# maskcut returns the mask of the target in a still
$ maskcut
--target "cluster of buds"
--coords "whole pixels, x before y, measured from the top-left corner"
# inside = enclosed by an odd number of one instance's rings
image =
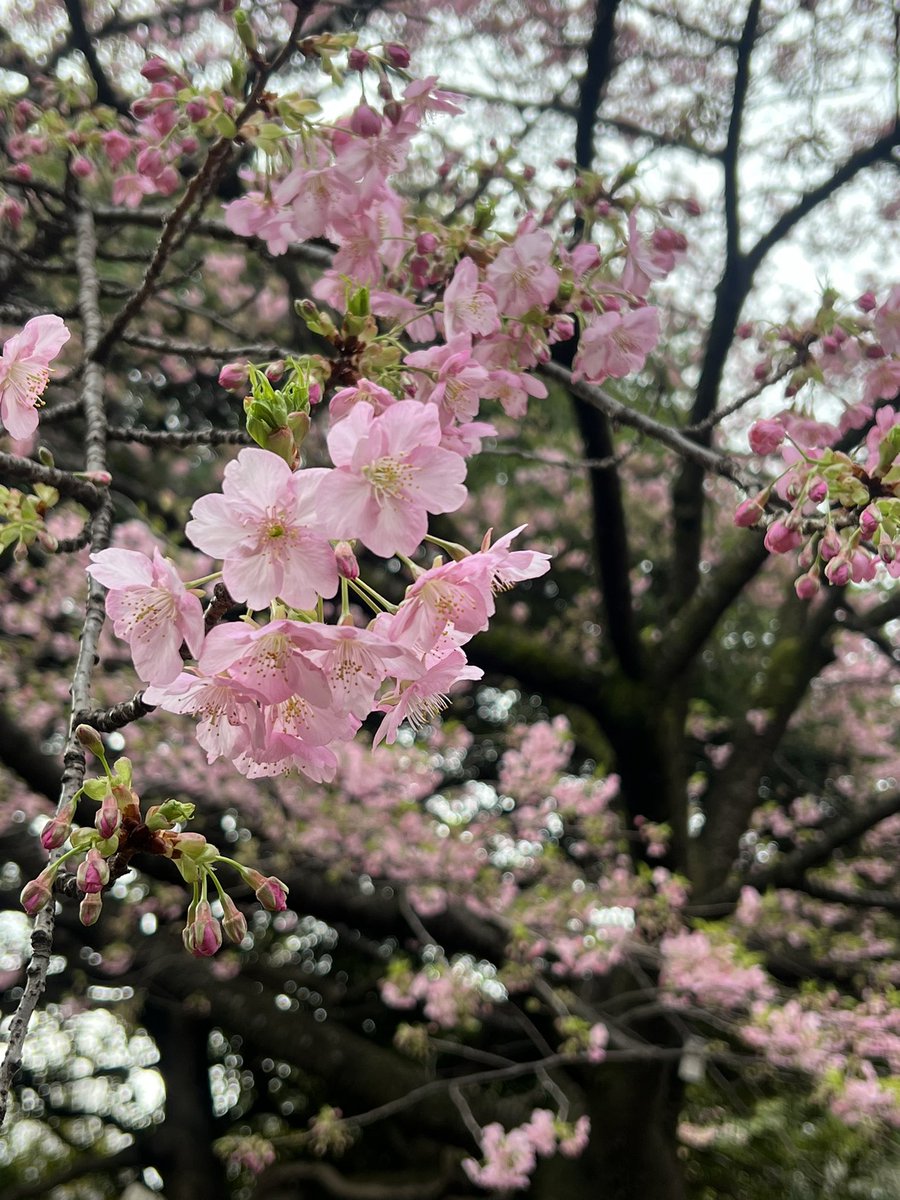
[[[219,376],[226,375],[225,386],[230,382],[229,369],[236,375],[239,369],[243,371],[252,392],[244,398],[247,432],[259,446],[276,454],[294,469],[299,463],[301,448],[310,428],[310,406],[321,400],[322,388],[309,360],[296,360],[292,358],[284,362],[271,363],[264,371],[252,364],[228,364]],[[281,387],[276,389],[272,384],[281,380]]]
[[[81,897],[79,915],[83,925],[93,925],[101,914],[103,889],[126,870],[135,853],[150,853],[171,859],[193,891],[182,941],[195,956],[213,956],[222,944],[222,932],[237,945],[247,936],[247,919],[221,885],[215,870],[222,863],[236,871],[266,911],[277,912],[285,910],[288,887],[277,878],[266,876],[223,855],[201,834],[182,830],[179,826],[193,817],[195,805],[174,799],[141,810],[140,799],[132,787],[132,768],[128,758],[120,758],[110,767],[100,735],[91,726],[81,725],[76,729],[77,740],[101,762],[105,773],[99,778],[87,780],[79,791],[66,800],[42,832],[41,841],[47,851],[64,849],[37,877],[26,884],[21,893],[21,905],[30,916],[51,904],[55,882],[63,866],[72,859],[81,858],[74,878]],[[81,795],[99,803],[93,828],[73,826],[77,804]],[[207,897],[211,880],[224,912],[221,922],[214,916]]]
[[[820,589],[822,579],[837,586],[873,580],[880,565],[893,578],[900,577],[900,416],[889,406],[878,410],[864,445],[867,456],[864,463],[835,448],[803,446],[797,429],[791,430],[790,414],[757,422],[750,431],[750,443],[756,454],[770,454],[780,449],[788,465],[776,482],[738,506],[734,520],[738,526],[752,526],[762,522],[773,490],[790,509],[771,523],[766,531],[765,544],[770,553],[784,555],[799,550],[798,561],[804,572],[795,580],[795,588],[801,599],[811,599]]]

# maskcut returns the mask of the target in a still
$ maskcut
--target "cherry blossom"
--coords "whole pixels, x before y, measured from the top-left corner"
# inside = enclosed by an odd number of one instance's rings
[[[369,405],[356,405],[346,418],[333,426],[328,436],[328,447],[336,469],[322,478],[318,491],[318,516],[334,538],[358,538],[377,554],[387,557],[395,553],[412,554],[427,532],[427,513],[454,512],[465,501],[465,463],[461,457],[440,447],[441,429],[436,408],[413,401],[401,401],[377,417]]]
[[[49,314],[31,318],[19,332],[5,341],[0,359],[0,418],[6,431],[13,437],[20,440],[29,437],[38,426],[37,406],[50,378],[50,365],[71,336],[61,317]]]
[[[152,559],[139,552],[123,549],[111,548],[92,554],[88,572],[100,583],[110,589],[106,598],[106,611],[113,621],[116,634],[129,643],[136,671],[145,682],[160,685],[170,684],[182,671],[180,648],[183,641],[195,658],[200,652],[204,637],[203,611],[199,599],[185,588],[171,562],[154,549]]]
[[[231,596],[257,609],[267,607],[276,595],[292,606],[302,609],[314,608],[318,596],[334,596],[338,580],[334,554],[327,539],[318,530],[317,499],[326,471],[308,470],[294,474],[279,457],[262,449],[245,449],[226,467],[222,495],[206,495],[195,501],[186,530],[187,536],[201,550],[224,560],[223,577]]]

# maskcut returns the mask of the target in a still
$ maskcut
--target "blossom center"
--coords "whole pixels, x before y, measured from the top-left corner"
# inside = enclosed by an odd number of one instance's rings
[[[418,469],[405,462],[385,455],[362,468],[362,473],[374,489],[377,502],[381,504],[387,499],[396,499],[404,497],[406,489],[411,483]]]

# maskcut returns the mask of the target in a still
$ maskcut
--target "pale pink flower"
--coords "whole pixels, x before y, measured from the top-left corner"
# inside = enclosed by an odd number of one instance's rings
[[[529,397],[544,398],[548,395],[546,386],[534,377],[523,372],[515,372],[503,369],[491,371],[489,383],[482,394],[498,399],[507,416],[518,418],[526,415]]]
[[[461,332],[445,344],[408,354],[403,364],[428,373],[436,372],[436,380],[424,376],[417,391],[417,399],[438,405],[441,416],[441,424],[445,428],[453,422],[464,423],[477,415],[480,399],[488,384],[488,373],[472,356],[471,334]]]
[[[466,257],[459,262],[451,282],[446,289],[443,300],[443,314],[445,335],[448,340],[460,332],[488,336],[500,329],[500,321],[495,300],[492,291],[479,283],[478,265],[470,258]]]
[[[320,637],[320,647],[312,652],[310,657],[323,669],[331,690],[334,708],[340,713],[350,713],[362,720],[371,711],[377,689],[391,671],[392,662],[405,653],[402,647],[392,644],[371,631],[349,625],[327,626],[317,624],[309,627]]]
[[[392,637],[412,647],[420,654],[425,654],[437,644],[449,625],[456,632],[470,637],[486,628],[494,609],[492,593],[492,565],[480,555],[472,555],[458,562],[450,562],[423,572],[409,588],[391,626]]]
[[[481,1143],[483,1160],[480,1164],[470,1158],[464,1159],[462,1165],[470,1179],[481,1187],[494,1190],[523,1189],[527,1187],[536,1164],[536,1154],[528,1133],[524,1128],[513,1129],[507,1133],[499,1123],[492,1123],[482,1128]]]
[[[425,671],[419,678],[401,685],[397,691],[386,696],[379,707],[386,715],[373,740],[374,746],[385,740],[389,743],[395,741],[400,724],[407,719],[414,730],[436,717],[450,703],[447,694],[454,685],[465,680],[480,679],[484,673],[481,669],[468,665],[464,652],[456,648]]]
[[[266,608],[276,596],[297,609],[313,609],[319,596],[330,597],[337,591],[338,577],[331,543],[317,531],[316,497],[328,472],[312,468],[294,474],[281,457],[263,449],[247,448],[225,468],[222,494],[205,495],[195,502],[186,529],[187,536],[201,551],[223,560],[223,579],[232,597],[255,609]]]
[[[637,229],[637,209],[629,215],[629,236],[627,257],[620,284],[624,290],[641,299],[645,298],[652,282],[663,278],[670,272],[679,258],[683,257],[687,244],[683,236],[668,230],[657,230],[648,244]]]
[[[322,479],[318,493],[318,516],[333,538],[358,538],[375,553],[387,557],[395,553],[412,554],[427,533],[427,514],[455,511],[465,501],[465,462],[457,455],[440,447],[441,429],[436,407],[402,400],[377,417],[369,405],[356,405],[347,417],[333,426],[328,435],[328,448],[336,468]]]
[[[522,525],[504,535],[491,545],[485,545],[480,555],[476,556],[488,562],[490,566],[492,587],[495,592],[508,589],[518,582],[544,575],[550,568],[550,555],[538,551],[522,550],[513,551],[509,549],[511,543],[527,526]]]
[[[295,694],[301,694],[312,703],[321,706],[331,705],[331,694],[323,672],[307,655],[312,650],[329,645],[318,631],[325,627],[289,620],[278,620],[257,629],[243,622],[220,625],[209,631],[197,668],[206,676],[225,675],[247,692],[258,696],[267,704],[278,703]]]
[[[174,713],[191,713],[200,717],[196,739],[206,752],[209,763],[220,757],[234,759],[261,739],[261,720],[259,707],[255,697],[248,695],[235,683],[224,677],[209,678],[183,673],[166,686],[153,685],[144,691],[144,702]]]
[[[171,683],[182,671],[180,648],[183,641],[195,657],[200,653],[204,638],[203,610],[199,598],[187,590],[170,562],[154,549],[152,559],[137,551],[111,548],[93,554],[87,570],[97,582],[110,589],[106,598],[106,611],[113,622],[115,634],[128,642],[137,674],[146,683],[162,685]]]
[[[397,402],[396,397],[386,389],[364,378],[360,378],[354,386],[341,389],[332,396],[329,405],[329,412],[333,422],[343,419],[358,403],[368,403],[376,414],[380,414]]]
[[[38,423],[37,406],[50,378],[50,364],[71,336],[61,317],[49,314],[31,318],[20,331],[5,342],[0,360],[0,418],[7,432],[14,438],[20,440],[28,437],[36,430]]]
[[[487,269],[487,277],[495,292],[500,312],[509,316],[521,316],[533,308],[546,309],[556,297],[559,287],[559,276],[549,260],[553,252],[553,243],[549,234],[539,229],[517,237],[513,243],[503,248]]]
[[[560,1140],[559,1151],[563,1156],[572,1158],[577,1157],[584,1151],[588,1144],[590,1133],[590,1119],[586,1114],[577,1119],[572,1132],[569,1136]]]
[[[621,378],[643,368],[648,353],[656,346],[659,336],[658,311],[654,306],[623,312],[611,312],[600,315],[583,331],[574,363],[573,380],[583,379],[600,384],[608,377]]]
[[[520,1127],[529,1137],[532,1145],[537,1153],[542,1156],[549,1156],[555,1153],[557,1146],[557,1139],[554,1113],[548,1109],[535,1109],[527,1123]]]
[[[900,285],[896,285],[892,289],[887,300],[876,312],[873,323],[875,333],[879,340],[882,347],[890,354],[900,354]]]

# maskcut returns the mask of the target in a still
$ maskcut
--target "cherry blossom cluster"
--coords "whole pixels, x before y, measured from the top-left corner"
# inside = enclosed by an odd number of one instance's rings
[[[22,907],[31,916],[52,902],[54,885],[63,865],[80,859],[74,878],[80,896],[79,917],[83,925],[93,925],[100,917],[103,893],[114,869],[121,875],[134,853],[153,854],[170,859],[192,891],[183,938],[185,947],[198,956],[212,956],[221,946],[223,929],[229,940],[240,945],[247,933],[246,918],[220,884],[215,868],[222,863],[237,872],[243,882],[251,887],[263,908],[276,913],[286,908],[287,885],[221,854],[202,834],[182,831],[182,825],[194,816],[195,805],[172,799],[142,811],[140,798],[132,787],[132,764],[128,758],[120,758],[110,767],[101,738],[91,726],[80,725],[75,732],[80,742],[96,756],[105,770],[102,777],[87,780],[66,805],[43,828],[40,841],[47,851],[59,850],[69,843],[36,878],[26,883],[21,894]],[[73,825],[80,797],[98,804],[93,828]],[[221,923],[214,915],[207,895],[212,884],[224,914]]]
[[[804,365],[792,374],[787,390],[790,396],[817,382],[841,385],[846,393],[848,381],[862,387],[861,399],[848,405],[838,425],[817,420],[802,411],[787,408],[774,417],[760,419],[750,428],[749,443],[754,454],[765,457],[780,452],[784,467],[777,479],[757,495],[744,501],[735,512],[735,523],[749,527],[762,521],[771,502],[779,501],[784,510],[767,527],[765,542],[771,554],[797,553],[803,572],[794,583],[799,597],[811,599],[824,581],[839,585],[868,582],[876,578],[879,567],[895,579],[900,573],[897,554],[900,549],[900,437],[897,410],[888,403],[900,392],[900,286],[894,287],[881,304],[870,292],[856,302],[864,315],[838,318],[831,295],[819,316],[819,328],[793,335],[793,344],[803,346]],[[856,452],[840,449],[841,439],[859,430],[866,431]]]
[[[210,761],[226,757],[251,779],[299,768],[314,780],[332,779],[337,763],[333,746],[353,738],[370,711],[385,714],[375,740],[392,742],[404,718],[416,726],[439,712],[454,684],[482,673],[467,664],[462,646],[489,623],[496,591],[547,572],[548,555],[509,548],[518,529],[491,543],[489,534],[476,554],[447,544],[456,558],[424,569],[408,559],[426,535],[428,513],[456,509],[465,496],[463,460],[440,446],[436,409],[413,401],[400,401],[379,415],[369,404],[358,404],[329,432],[328,443],[335,467],[292,470],[278,455],[261,449],[245,449],[226,468],[222,492],[197,499],[186,533],[200,551],[223,559],[221,575],[232,599],[249,610],[243,619],[205,630],[201,601],[162,556],[115,548],[94,553],[89,571],[108,590],[107,609],[117,634],[128,641],[148,704],[200,717],[197,736]],[[400,555],[414,578],[399,606],[389,603],[364,581],[348,538],[357,539],[380,556]],[[350,591],[378,613],[366,628],[359,624],[350,604]],[[324,604],[339,594],[331,622],[324,620]],[[195,668],[183,671],[183,653],[197,661]]]
[[[499,1122],[488,1124],[481,1131],[481,1162],[468,1158],[463,1161],[463,1167],[470,1179],[480,1187],[493,1190],[520,1190],[528,1187],[539,1157],[547,1157],[560,1153],[567,1157],[578,1157],[587,1145],[590,1132],[590,1119],[586,1116],[580,1116],[574,1124],[563,1122],[548,1109],[535,1109],[527,1122],[506,1132]]]

